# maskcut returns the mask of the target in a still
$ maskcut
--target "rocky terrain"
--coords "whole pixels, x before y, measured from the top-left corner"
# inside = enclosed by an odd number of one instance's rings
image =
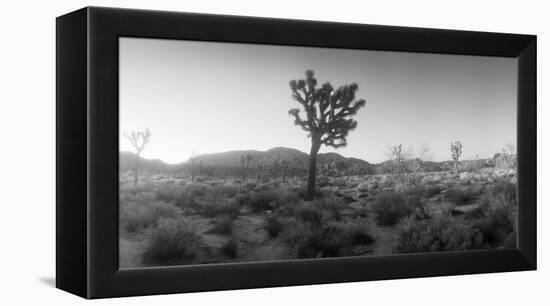
[[[317,180],[318,191],[315,199],[305,201],[304,195],[305,188],[303,174],[296,172],[284,180],[277,175],[258,176],[251,172],[230,176],[197,175],[192,179],[182,165],[168,165],[158,161],[143,161],[145,172],[134,186],[131,171],[120,172],[120,262],[122,267],[231,262],[345,256],[370,256],[414,252],[442,251],[508,247],[515,247],[516,171],[487,165],[457,174],[450,171],[425,171],[398,175],[394,173],[345,175],[345,171],[329,177],[322,170]],[[202,156],[205,165],[213,166],[220,156]],[[272,158],[268,151],[254,156],[259,160]],[[222,159],[239,167],[231,153]],[[124,154],[121,158],[121,170],[125,167],[127,160]],[[364,162],[374,173],[377,166]],[[338,155],[341,161],[348,160]]]

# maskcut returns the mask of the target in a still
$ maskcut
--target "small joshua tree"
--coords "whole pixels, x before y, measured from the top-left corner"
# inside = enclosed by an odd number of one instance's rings
[[[452,156],[453,161],[454,159],[455,170],[457,175],[461,174],[460,173],[459,166],[459,159],[462,154],[462,145],[460,141],[455,141],[457,142],[451,143],[450,149]]]
[[[425,162],[431,160],[432,157],[430,148],[426,145],[421,145],[415,153],[411,153],[410,159],[409,161],[410,167],[409,167],[412,173],[411,184],[416,185],[417,183],[418,173],[422,172]]]
[[[347,171],[349,167],[345,162],[344,160],[338,160],[334,158],[329,158],[326,163],[324,163],[321,170],[324,175],[332,177],[338,177],[346,174]]]
[[[391,173],[398,179],[402,186],[405,186],[405,181],[407,169],[407,160],[410,155],[404,151],[402,144],[395,146],[391,146],[389,149],[388,154],[392,161],[391,168]]]
[[[286,182],[286,178],[291,175],[297,170],[295,165],[294,165],[292,161],[287,160],[280,158],[273,158],[270,162],[270,171],[273,175],[274,178],[281,177],[283,183]]]
[[[252,154],[248,153],[242,153],[240,157],[240,161],[242,166],[243,166],[243,179],[245,179],[249,168],[252,162],[253,158]]]
[[[510,144],[508,144],[503,148],[502,149],[502,153],[496,154],[497,158],[495,160],[495,165],[497,168],[510,169],[515,169],[516,167],[515,148],[516,147]]]
[[[150,131],[147,129],[144,131],[133,131],[129,134],[124,133],[124,135],[130,142],[130,143],[134,148],[136,153],[136,157],[134,169],[134,186],[137,186],[139,177],[139,169],[140,153],[144,150],[145,146],[148,142],[151,135]]]
[[[293,80],[289,83],[292,94],[292,98],[300,104],[301,108],[296,108],[290,109],[288,113],[294,118],[294,124],[301,127],[304,131],[308,132],[308,137],[311,138],[311,146],[309,160],[308,177],[306,199],[312,199],[315,193],[316,167],[317,155],[321,145],[329,146],[335,148],[345,147],[347,144],[347,137],[350,131],[356,128],[358,122],[351,118],[367,103],[363,99],[355,100],[355,95],[358,89],[358,85],[354,83],[334,89],[328,82],[317,88],[317,81],[312,70],[308,70],[305,74],[306,78],[299,80]],[[301,118],[300,113],[302,109],[305,113],[305,116]]]
[[[200,171],[203,167],[203,163],[201,159],[200,161],[199,155],[196,151],[192,151],[191,156],[189,159],[190,163],[191,180],[194,181],[195,177],[199,174]]]
[[[255,169],[257,177],[257,180],[255,184],[257,184],[264,179],[265,173],[267,171],[268,167],[265,162],[264,162],[261,161],[256,164]]]

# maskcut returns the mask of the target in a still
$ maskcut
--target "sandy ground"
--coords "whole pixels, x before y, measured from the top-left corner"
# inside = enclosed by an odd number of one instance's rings
[[[399,228],[395,227],[378,226],[375,221],[375,213],[371,210],[371,205],[379,192],[394,189],[386,185],[387,175],[368,175],[361,177],[355,176],[338,179],[340,183],[328,188],[329,192],[339,195],[349,202],[349,207],[342,218],[349,218],[354,214],[354,210],[360,209],[368,211],[366,220],[370,230],[369,234],[374,238],[374,243],[367,246],[358,246],[353,250],[356,255],[390,255],[397,241]],[[244,261],[279,260],[292,258],[292,253],[286,244],[277,239],[270,239],[264,227],[267,213],[253,213],[244,207],[233,223],[233,235],[237,242],[237,255],[236,260],[220,254],[209,259],[209,263]],[[477,174],[465,174],[458,177],[452,174],[438,173],[423,174],[422,181],[423,186],[439,187],[438,193],[427,200],[426,207],[430,214],[435,216],[453,209],[458,213],[466,213],[477,208],[479,199],[467,205],[456,206],[447,202],[444,197],[445,191],[452,187],[469,188],[486,186],[499,177],[508,177],[515,183],[515,173],[484,170]],[[121,268],[144,266],[141,259],[149,234],[148,229],[134,234],[121,234],[119,251]],[[204,239],[208,247],[215,250],[221,249],[229,240],[229,236],[216,234],[209,232],[213,225],[213,220],[196,214],[186,214],[182,212],[179,217],[184,219],[195,228]],[[158,181],[154,184],[175,183],[163,177],[163,181]],[[178,181],[177,183],[183,186],[187,183]],[[155,178],[150,178],[150,182],[155,182]],[[287,186],[292,186],[292,182],[287,182]]]

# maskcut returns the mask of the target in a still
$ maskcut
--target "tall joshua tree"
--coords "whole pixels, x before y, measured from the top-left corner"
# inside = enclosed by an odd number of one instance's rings
[[[290,81],[290,88],[292,92],[292,98],[300,104],[301,108],[294,108],[289,110],[289,115],[293,116],[295,125],[300,126],[304,131],[308,132],[308,137],[311,138],[311,142],[306,199],[313,199],[315,192],[316,168],[316,163],[317,155],[321,145],[329,146],[335,148],[345,147],[347,144],[347,137],[349,132],[357,127],[357,122],[351,118],[367,103],[363,99],[355,100],[355,94],[358,89],[358,85],[354,83],[334,89],[330,83],[325,83],[320,87],[317,86],[317,81],[312,70],[307,70],[305,74],[305,79]],[[303,109],[306,115],[302,117],[300,113]]]
[[[148,142],[151,135],[150,131],[147,129],[144,131],[133,131],[129,134],[123,134],[130,142],[130,143],[134,148],[136,152],[136,157],[134,173],[134,185],[137,187],[139,175],[138,177],[139,165],[140,155],[143,150]]]
[[[460,174],[459,167],[459,159],[462,154],[462,145],[460,141],[455,141],[457,142],[451,143],[450,150],[452,155],[452,159],[454,160],[456,174],[458,175]]]

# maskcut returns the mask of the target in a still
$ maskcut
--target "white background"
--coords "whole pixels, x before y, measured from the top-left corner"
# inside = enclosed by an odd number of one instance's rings
[[[124,7],[333,21],[487,31],[538,34],[538,143],[539,271],[533,272],[509,273],[341,284],[233,291],[100,300],[90,302],[99,305],[148,305],[154,303],[160,305],[332,305],[338,304],[375,305],[517,305],[524,302],[534,305],[543,305],[549,302],[548,238],[546,234],[550,220],[548,210],[543,207],[548,198],[549,176],[549,162],[542,157],[549,154],[548,141],[542,139],[548,133],[550,112],[546,103],[548,96],[542,85],[547,83],[550,25],[546,1],[371,1],[282,1],[207,0],[193,1],[62,1],[4,1],[0,13],[0,135],[1,139],[0,170],[0,305],[73,305],[85,302],[78,297],[54,289],[55,261],[55,164],[55,17],[88,5]]]

